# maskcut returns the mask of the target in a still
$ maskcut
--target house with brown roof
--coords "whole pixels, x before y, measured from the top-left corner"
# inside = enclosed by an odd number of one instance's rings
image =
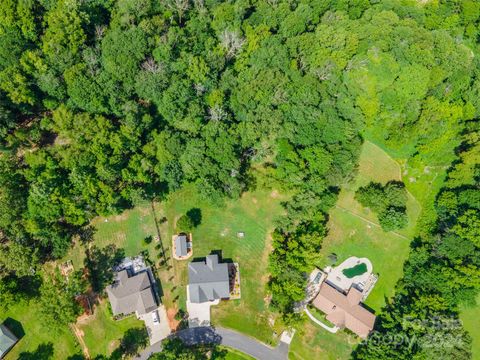
[[[339,328],[346,328],[353,332],[362,338],[366,338],[373,329],[376,317],[368,310],[361,305],[361,301],[363,296],[362,292],[352,286],[346,294],[338,290],[327,282],[323,282],[321,286],[318,294],[312,303],[317,308],[326,314],[326,319]]]
[[[153,311],[158,307],[149,274],[146,270],[135,274],[131,274],[128,269],[123,269],[117,273],[115,282],[111,285],[107,286],[106,290],[111,304],[113,315],[130,314],[135,312],[138,317]]]

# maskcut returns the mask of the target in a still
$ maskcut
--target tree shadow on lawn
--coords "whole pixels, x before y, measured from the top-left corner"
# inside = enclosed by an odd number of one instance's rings
[[[78,234],[81,242],[83,245],[87,245],[93,241],[94,239],[94,234],[96,233],[97,229],[94,227],[90,225],[81,229]]]
[[[89,279],[93,289],[96,293],[103,291],[106,286],[112,283],[114,274],[113,269],[118,264],[124,259],[125,255],[124,249],[118,248],[113,244],[111,244],[101,249],[96,246],[93,246],[86,251],[86,256],[84,263],[89,272]]]
[[[70,356],[66,359],[69,360],[86,360],[84,356],[80,354],[76,354],[71,356]]]
[[[137,355],[139,351],[147,346],[149,341],[147,329],[145,327],[141,328],[133,328],[126,331],[122,339],[119,347],[115,350],[114,350],[109,359],[112,360],[119,360],[125,358],[125,356],[130,357]]]
[[[200,225],[202,220],[202,216],[201,209],[199,208],[192,208],[186,212],[186,214],[192,221],[194,227],[196,227]]]
[[[37,349],[31,352],[23,352],[19,354],[18,359],[19,360],[46,360],[53,359],[54,350],[53,345],[53,344],[49,342],[49,343],[40,344],[37,348]]]

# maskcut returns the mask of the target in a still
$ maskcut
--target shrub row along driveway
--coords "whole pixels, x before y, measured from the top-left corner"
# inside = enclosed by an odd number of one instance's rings
[[[174,335],[181,339],[185,344],[190,345],[205,344],[210,343],[227,346],[233,348],[260,360],[286,360],[288,356],[289,345],[285,342],[281,342],[274,349],[253,338],[244,335],[233,330],[223,328],[219,327],[215,328],[211,327],[196,327],[180,331]],[[145,349],[137,358],[137,360],[146,360],[154,353],[162,351],[161,342]]]

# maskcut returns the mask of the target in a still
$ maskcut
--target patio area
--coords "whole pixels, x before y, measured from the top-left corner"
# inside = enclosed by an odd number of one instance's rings
[[[327,267],[325,270],[327,273],[326,281],[341,291],[347,292],[353,284],[362,291],[369,282],[370,277],[372,273],[373,267],[371,261],[367,258],[360,258],[353,256],[345,260],[339,265],[335,267]],[[360,267],[365,267],[366,271],[359,271],[359,275],[349,275],[356,271],[356,269],[360,269]]]

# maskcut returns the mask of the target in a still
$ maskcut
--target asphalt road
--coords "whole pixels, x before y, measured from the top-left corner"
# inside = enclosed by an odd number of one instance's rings
[[[217,328],[209,327],[197,327],[183,330],[171,335],[177,337],[189,345],[212,343],[227,346],[236,349],[249,355],[259,360],[286,360],[288,357],[288,344],[281,342],[274,349],[268,346],[255,339],[232,330],[218,327]],[[136,359],[141,360],[146,360],[154,353],[161,351],[161,341],[145,349]]]

